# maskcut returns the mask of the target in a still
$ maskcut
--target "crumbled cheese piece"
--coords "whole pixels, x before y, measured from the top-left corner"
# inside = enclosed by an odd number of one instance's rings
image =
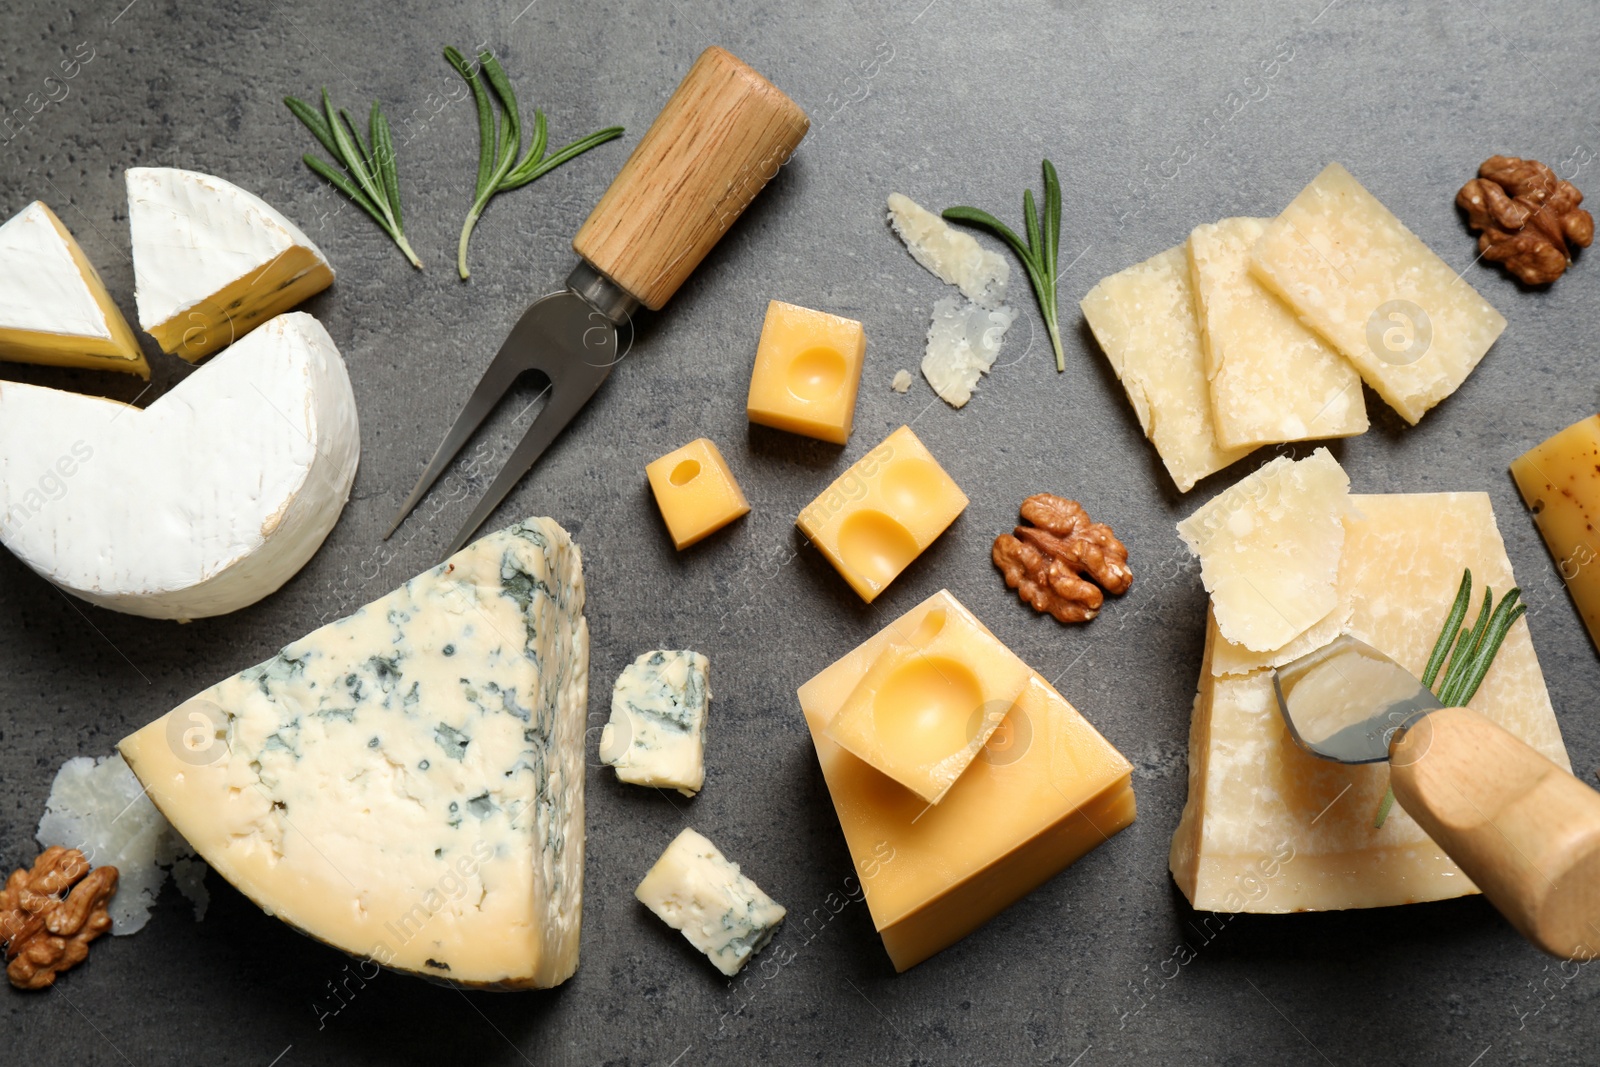
[[[676,837],[637,887],[635,897],[707,956],[724,975],[733,976],[770,941],[787,912],[740,871],[739,865],[726,859],[713,843],[692,829],[685,829]]]
[[[685,796],[694,796],[702,788],[704,774],[703,749],[709,700],[708,659],[698,652],[662,650],[645,653],[624,669],[614,685],[610,720],[601,733],[599,752],[602,761],[615,768],[619,781],[661,788],[675,788]]]
[[[922,207],[902,194],[894,193],[888,197],[889,221],[916,261],[948,284],[955,285],[971,300],[987,308],[999,308],[1005,299],[1010,270],[1009,264],[1003,255],[983,248],[972,235],[949,225],[939,216]]]
[[[970,301],[960,301],[954,296],[943,298],[935,303],[921,370],[940,397],[958,409],[967,403],[981,375],[988,372],[996,360],[1006,331],[1015,319],[1017,312],[1008,306],[990,310]]]
[[[896,392],[902,394],[907,393],[913,382],[913,376],[908,370],[900,369],[895,374],[891,382],[891,389]]]
[[[1203,584],[1211,595],[1219,630],[1225,638],[1258,653],[1282,648],[1339,606],[1336,585],[1344,535],[1343,517],[1349,512],[1349,478],[1327,450],[1320,448],[1299,463],[1280,456],[1220,494],[1178,525],[1179,535],[1201,563]]]
[[[210,897],[204,885],[205,863],[194,858],[194,851],[159,812],[119,754],[97,758],[79,757],[68,760],[57,772],[36,835],[41,847],[60,845],[82,851],[92,867],[111,866],[118,868],[118,888],[109,907],[113,936],[133,934],[145,926],[170,871],[180,892],[194,905],[196,920],[202,920]]]

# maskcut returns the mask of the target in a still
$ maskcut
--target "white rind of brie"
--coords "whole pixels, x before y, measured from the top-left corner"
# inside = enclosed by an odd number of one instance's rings
[[[164,350],[194,361],[237,340],[252,329],[331,284],[334,276],[325,256],[302,231],[262,199],[218,177],[173,168],[129,168],[126,177],[139,325],[157,339]]]
[[[79,269],[66,242],[59,233],[46,205],[36,200],[0,227],[0,326],[18,330],[69,335],[106,342],[112,341],[112,333],[105,314]]]
[[[361,451],[356,403],[343,360],[321,323],[307,314],[279,316],[188,377],[144,410],[101,398],[21,383],[0,382],[0,541],[40,575],[74,595],[111,609],[148,617],[185,620],[233,612],[275,591],[305,564],[330,532],[347,501]]]

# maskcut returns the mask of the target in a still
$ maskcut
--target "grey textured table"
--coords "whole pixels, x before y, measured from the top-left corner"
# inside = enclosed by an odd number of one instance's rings
[[[90,962],[43,996],[0,991],[0,1061],[19,1064],[738,1063],[1561,1063],[1595,1062],[1597,975],[1541,957],[1479,899],[1374,911],[1201,922],[1166,873],[1167,845],[1184,798],[1188,713],[1201,653],[1204,595],[1172,524],[1268,454],[1176,495],[1075,310],[1094,280],[1177,243],[1198,222],[1277,212],[1327,161],[1341,161],[1510,319],[1509,329],[1459,393],[1410,429],[1369,392],[1371,431],[1334,447],[1359,491],[1487,490],[1530,605],[1529,621],[1575,767],[1586,777],[1600,761],[1600,666],[1505,468],[1523,449],[1600,406],[1592,366],[1600,269],[1585,261],[1547,293],[1529,292],[1479,264],[1451,197],[1485,155],[1504,151],[1580,168],[1579,187],[1596,183],[1596,31],[1586,4],[1254,2],[1131,5],[903,0],[882,4],[520,0],[462,4],[115,0],[92,6],[9,0],[0,11],[0,104],[14,116],[74,49],[94,57],[0,148],[0,217],[42,197],[62,215],[131,317],[133,288],[121,171],[150,163],[212,171],[260,194],[302,225],[337,267],[337,285],[310,302],[349,361],[364,431],[362,468],[340,525],[299,577],[250,610],[178,627],[74,603],[0,553],[0,861],[25,860],[54,769],[70,755],[108,753],[116,740],[189,695],[430,565],[517,435],[531,388],[483,434],[480,473],[453,472],[391,543],[379,535],[511,321],[569,270],[568,239],[696,54],[722,43],[788,91],[814,118],[810,139],[663,313],[642,318],[633,353],[498,515],[550,514],[584,547],[594,643],[590,721],[603,723],[611,679],[639,650],[686,645],[710,654],[715,696],[705,792],[688,802],[590,773],[582,964],[574,980],[548,994],[466,994],[389,974],[357,986],[334,1014],[345,958],[291,932],[211,875],[212,911],[200,925],[171,889],[143,933],[96,944]],[[947,586],[1135,761],[1139,822],[963,942],[903,975],[895,976],[859,902],[831,911],[852,868],[793,696],[797,685],[900,611]],[[1065,184],[1062,303],[1068,372],[1058,376],[1018,275],[1019,319],[997,368],[964,411],[947,409],[921,381],[903,397],[887,388],[895,369],[916,367],[932,302],[948,291],[910,259],[882,222],[884,195],[897,189],[932,207],[972,202],[1013,221],[1047,154]],[[864,606],[791,525],[804,503],[888,431],[908,421],[973,498],[968,511],[874,606]],[[706,831],[790,909],[788,966],[733,987],[632,899],[632,886],[683,825]],[[870,341],[855,430],[845,449],[747,425],[743,394],[764,308],[771,296],[862,319]],[[1027,493],[1047,489],[1078,497],[1131,544],[1137,584],[1091,626],[1067,629],[1022,608],[988,563],[988,545]],[[492,204],[476,235],[469,285],[450,269],[476,159],[475,123],[439,50],[446,42],[500,53],[526,104],[546,108],[556,143],[616,121],[629,135]],[[313,143],[279,102],[325,85],[353,111],[381,97],[394,125],[411,238],[429,268],[415,273],[370,221],[329,193],[298,161]],[[642,479],[643,463],[701,434],[717,440],[754,505],[752,515],[692,550],[673,552]],[[135,396],[135,380],[5,365],[0,375]],[[144,340],[161,390],[187,370]]]

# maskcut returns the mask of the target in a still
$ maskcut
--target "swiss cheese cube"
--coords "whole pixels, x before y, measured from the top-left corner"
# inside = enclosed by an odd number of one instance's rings
[[[1130,764],[1045,680],[1035,673],[981,752],[936,806],[931,805],[831,740],[828,727],[896,634],[892,624],[807,682],[797,693],[874,924],[897,971],[903,971],[958,941],[1134,821],[1135,811]]]
[[[75,239],[45,203],[34,201],[0,227],[0,359],[27,363],[123,371],[148,379],[151,373],[133,332]]]
[[[678,550],[686,548],[748,513],[750,506],[727,464],[714,443],[706,438],[700,438],[648,464],[646,474],[659,509]]]
[[[1318,336],[1301,324],[1287,307],[1249,274],[1250,251],[1270,220],[1233,217],[1194,229],[1187,244],[1218,445],[1225,449],[1361,434],[1368,426],[1360,379],[1353,366]]]
[[[827,728],[829,738],[931,803],[938,803],[982,749],[1027,684],[1032,671],[944,589],[887,627],[889,639]]]
[[[839,444],[847,442],[852,426],[866,344],[863,327],[858,321],[773,300],[769,302],[746,403],[749,421]]]
[[[1336,579],[1345,532],[1340,520],[1348,508],[1348,476],[1325,448],[1298,462],[1279,456],[1214,498],[1178,525],[1179,535],[1201,563],[1202,580],[1212,600],[1220,631],[1228,639],[1256,652],[1280,649],[1337,607]]]
[[[1529,450],[1512,463],[1511,472],[1578,609],[1594,645],[1600,650],[1600,533],[1596,533],[1600,517],[1600,414],[1584,419]]]
[[[1407,421],[1414,424],[1430,409],[1460,386],[1506,326],[1505,319],[1339,164],[1330,164],[1270,223],[1254,249],[1252,267],[1257,277],[1354,364],[1368,384]]]
[[[801,513],[796,524],[865,601],[871,602],[956,519],[969,500],[908,427],[901,427],[849,468]]]
[[[1380,830],[1373,821],[1389,780],[1387,766],[1341,764],[1311,757],[1293,742],[1281,718],[1268,668],[1217,678],[1211,664],[1219,637],[1214,619],[1208,623],[1207,652],[1189,736],[1189,796],[1172,843],[1169,863],[1179,886],[1197,910],[1283,912],[1383,906],[1449,898],[1475,892],[1474,885],[1397,804]],[[1486,494],[1479,493],[1353,495],[1339,571],[1340,597],[1351,605],[1347,631],[1420,675],[1459,586],[1463,568],[1501,595],[1516,583]],[[1515,624],[1470,705],[1563,767],[1570,766],[1524,619]]]
[[[1184,247],[1179,246],[1102,280],[1080,301],[1082,312],[1128,396],[1144,435],[1151,441],[1180,492],[1186,492],[1201,479],[1245,457],[1250,448],[1223,448],[1217,440],[1190,275]]]

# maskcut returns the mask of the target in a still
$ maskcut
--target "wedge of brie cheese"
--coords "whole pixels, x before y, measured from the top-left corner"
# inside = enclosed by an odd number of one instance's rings
[[[36,200],[0,227],[0,359],[37,364],[116,370],[149,378],[151,372],[132,331],[75,239],[46,205]]]
[[[126,175],[139,323],[168,352],[194,362],[241,338],[251,330],[330,285],[335,275],[321,251],[295,226],[257,196],[214,176],[172,168],[129,168]]]
[[[267,912],[340,950],[399,970],[470,986],[544,989],[568,979],[577,967],[584,854],[584,740],[589,652],[580,551],[563,529],[550,519],[531,519],[485,537],[380,599],[286,646],[277,655],[200,693],[119,744],[155,804],[213,868]]]
[[[22,383],[0,381],[0,541],[39,574],[76,596],[114,610],[157,618],[190,619],[236,611],[276,590],[306,563],[332,529],[347,500],[359,458],[359,433],[354,395],[342,358],[323,327],[309,315],[295,313],[279,317],[143,409],[97,397]]]

